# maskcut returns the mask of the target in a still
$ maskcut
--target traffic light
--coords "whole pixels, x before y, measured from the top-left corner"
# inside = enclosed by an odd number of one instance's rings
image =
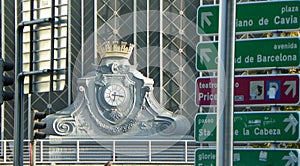
[[[12,92],[6,91],[4,90],[5,86],[13,85],[15,79],[7,76],[5,76],[4,72],[9,71],[14,69],[14,64],[9,62],[5,62],[1,57],[0,60],[0,93],[3,95],[0,95],[0,105],[4,103],[2,102],[5,101],[12,100],[14,98],[14,94]]]
[[[46,117],[46,113],[44,112],[39,112],[35,110],[33,114],[33,120],[32,127],[33,125],[32,134],[32,139],[43,139],[47,136],[46,135],[44,132],[40,132],[39,130],[47,128],[46,127],[46,123],[42,122],[40,122],[41,120],[42,119]]]

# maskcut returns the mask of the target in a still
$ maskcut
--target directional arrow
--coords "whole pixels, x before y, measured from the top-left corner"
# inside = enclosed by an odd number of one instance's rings
[[[201,25],[203,29],[204,27],[204,23],[208,23],[207,24],[209,27],[211,25],[211,21],[207,18],[210,16],[213,16],[212,12],[204,12],[202,13],[201,14]]]
[[[289,123],[284,130],[286,132],[288,132],[291,127],[292,127],[292,134],[293,136],[296,131],[296,128],[298,124],[298,123],[297,119],[292,115],[294,114],[290,114],[288,118],[285,118],[283,122],[289,122]]]
[[[253,105],[262,105],[262,106],[278,104],[279,105],[299,105],[300,101],[300,94],[299,90],[300,82],[300,74],[280,74],[276,75],[269,75],[235,76],[234,80],[234,84],[239,86],[234,86],[234,104],[238,106]],[[205,88],[201,88],[198,86],[196,86],[196,103],[200,106],[204,107],[217,104],[216,93],[218,88],[214,86],[206,86]],[[202,47],[205,48],[211,48],[212,53],[206,53],[209,57],[211,59],[209,63],[201,64],[200,49],[202,48],[197,48],[197,63],[205,67],[206,65],[208,66],[213,63],[218,62],[218,59],[215,59],[214,53],[214,49],[211,47]],[[210,85],[217,82],[217,77],[199,77],[197,80],[197,84],[202,85]],[[259,98],[253,99],[256,94],[261,91],[264,92]],[[270,86],[275,84],[275,83],[278,84],[278,88],[273,88]]]
[[[236,40],[235,45],[235,70],[248,70],[267,69],[282,68],[286,69],[293,68],[300,68],[300,38],[290,37],[280,37],[276,38],[270,38],[248,39]],[[218,62],[217,64],[217,60],[214,64],[212,61],[208,64],[202,65],[199,60],[200,60],[199,55],[201,48],[210,48],[213,52],[209,54],[211,59],[217,59],[218,54],[218,50],[219,50],[217,41],[212,42],[210,41],[200,41],[197,45],[197,53],[196,55],[198,60],[197,63],[197,69],[202,71],[206,71],[208,70],[213,71],[217,70]],[[272,61],[265,61],[263,62],[256,60],[260,54],[261,56],[270,55],[280,55],[278,54],[287,55],[294,55],[295,57],[288,61],[284,58],[276,59],[276,64]],[[280,45],[287,45],[288,43],[292,43],[298,46],[290,49],[276,49],[275,45],[279,46]],[[284,80],[282,83],[285,81],[292,81],[290,80]],[[211,18],[212,26],[213,22]],[[260,47],[263,45],[265,47]],[[284,94],[284,90],[282,93]],[[251,60],[251,62],[248,61]]]
[[[296,155],[291,151],[289,152],[289,156],[285,156],[281,159],[284,160],[288,160],[288,162],[284,165],[287,166],[295,166],[295,162],[296,164],[298,160]]]
[[[296,93],[296,81],[286,81],[285,80],[284,85],[288,85],[289,86],[285,92],[285,95],[288,95],[291,91],[292,89],[292,93],[293,99],[295,97]]]
[[[300,2],[299,0],[277,0],[275,1],[254,2],[248,3],[236,3],[236,19],[237,25],[235,30],[237,33],[254,32],[264,32],[268,31],[270,32],[274,31],[299,30],[300,26],[299,22],[300,18],[300,12],[299,8]],[[220,5],[203,5],[199,6],[197,13],[197,18],[198,22],[197,31],[200,34],[206,35],[213,34],[218,34],[219,22],[219,11]],[[203,26],[206,22],[209,26]],[[266,20],[266,23],[261,21]],[[284,12],[283,9],[287,9]]]
[[[234,156],[233,157],[233,165],[237,166],[271,166],[269,165],[276,166],[298,166],[300,162],[299,157],[300,150],[298,149],[294,149],[272,148],[234,148],[233,151]],[[197,149],[196,148],[195,157],[195,166],[214,166],[217,164],[216,149],[214,148],[206,148],[202,147]]]
[[[234,127],[236,132],[234,134],[234,141],[238,143],[249,142],[290,142],[299,142],[300,138],[299,127],[300,115],[300,111],[276,111],[272,112],[268,111],[259,111],[255,112],[234,112]],[[201,142],[205,143],[214,142],[217,140],[216,133],[216,124],[217,118],[215,113],[200,113],[196,115],[194,124],[195,124],[194,131],[195,140]],[[205,123],[209,119],[212,125]],[[275,128],[276,125],[276,131],[274,130]],[[272,130],[272,134],[270,133]]]
[[[203,62],[205,58],[206,62],[208,62],[210,61],[209,55],[208,57],[207,53],[211,53],[213,51],[209,48],[204,48],[200,49],[200,60],[201,64],[205,63]]]

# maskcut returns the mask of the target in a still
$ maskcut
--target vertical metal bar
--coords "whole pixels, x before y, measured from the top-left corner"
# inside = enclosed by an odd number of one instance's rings
[[[34,140],[29,140],[29,144],[31,144],[31,150],[32,152],[31,157],[31,161],[30,166],[35,166],[36,164],[36,141]]]
[[[43,162],[44,161],[43,158],[44,154],[43,156],[43,151],[44,141],[42,140],[40,140],[40,161]]]
[[[4,158],[3,159],[5,163],[7,160],[7,155],[6,157],[7,153],[7,141],[3,139],[2,138],[3,144],[3,154]]]
[[[183,89],[183,85],[185,81],[183,79],[183,68],[184,60],[183,56],[184,40],[184,27],[183,23],[184,15],[184,10],[183,10],[185,5],[185,1],[181,1],[180,6],[180,23],[179,28],[180,42],[179,57],[180,61],[179,68],[179,73],[180,79],[179,81],[180,89]],[[181,90],[179,91],[180,95],[179,103],[184,103],[183,98],[183,91]],[[182,104],[179,104],[179,111],[182,111],[183,107],[182,108]]]
[[[61,63],[62,63],[60,59],[62,57],[61,46],[62,48],[62,43],[60,39],[61,36],[62,38],[62,32],[61,34],[62,29],[61,28],[62,26],[60,20],[61,22],[61,18],[59,16],[58,20],[58,23],[56,24],[57,28],[57,32],[56,36],[55,38],[55,34],[53,39],[54,45],[56,40],[57,53],[56,51],[56,59],[56,69],[60,69],[62,65]],[[60,16],[61,14],[62,16],[62,6],[59,5],[62,5],[62,0],[58,0],[56,1],[58,6],[56,7],[57,9],[57,11],[56,15]],[[61,86],[62,83],[59,81],[55,81],[54,83],[50,83],[54,85],[53,86],[54,90],[60,90]],[[56,78],[56,80],[60,79],[62,78],[61,74],[58,74]]]
[[[160,69],[160,95],[159,100],[160,104],[163,104],[163,46],[164,48],[163,43],[163,0],[160,0],[160,13],[159,11],[160,15],[160,41],[159,45],[160,43],[160,59],[159,57],[160,61],[159,63]]]
[[[278,106],[272,106],[271,109],[271,111],[279,111],[280,109],[280,107]],[[275,37],[280,37],[280,33],[278,32],[274,32],[276,33],[273,33],[272,37],[277,38]],[[276,69],[273,69],[272,72],[272,74],[278,74],[280,70]]]
[[[112,148],[113,156],[113,162],[115,162],[116,156],[116,144],[114,139],[113,142],[113,150]]]
[[[147,4],[146,6],[147,10],[146,8],[147,13],[146,18],[147,16],[146,22],[147,20],[146,25],[146,29],[147,35],[146,39],[147,47],[146,62],[146,70],[147,68],[146,72],[147,70],[146,74],[148,74],[145,76],[150,77],[150,72],[149,70],[150,62],[149,58],[150,60],[150,29],[149,31],[150,27],[150,0],[147,0]]]
[[[1,119],[0,123],[1,129],[1,135],[0,139],[3,140],[4,140],[4,129],[5,117],[3,116],[5,116],[4,112],[6,111],[2,111],[4,107],[4,105],[1,105],[0,108]],[[5,157],[6,159],[5,155],[6,157],[5,153],[5,149],[4,147],[7,145],[3,145],[4,143],[5,142],[1,142],[3,149],[1,149],[1,155],[4,155],[4,159]],[[0,35],[3,36],[5,35]],[[3,160],[6,161],[5,159]],[[0,57],[2,57],[1,55]]]
[[[54,0],[52,0],[51,11],[51,17],[52,19],[50,27],[51,25],[51,52],[50,65],[52,70],[54,70],[54,53],[55,55],[54,45],[55,29],[54,30],[55,26],[55,20],[56,22],[55,13],[55,5],[56,1]],[[50,77],[50,88],[49,92],[54,91],[53,82],[53,74],[51,74]]]
[[[187,164],[188,160],[188,143],[186,139],[185,141],[185,161]]]
[[[79,157],[80,153],[80,144],[78,139],[77,141],[77,153],[76,154],[77,158],[77,162],[81,161],[80,160],[80,155]]]
[[[29,26],[30,28],[30,33],[29,31],[30,37],[29,43],[30,47],[29,58],[30,59],[29,63],[30,61],[29,68],[30,68],[29,71],[33,71],[34,69],[33,70],[34,64],[34,60],[33,49],[34,51],[33,40],[34,37],[33,32],[33,27],[34,25],[33,24]],[[32,0],[30,0],[30,19],[29,19],[30,21],[34,20],[34,16],[33,12],[34,8],[34,1]],[[33,77],[35,76],[29,76],[29,83],[30,81],[29,88],[29,92],[33,92],[34,91],[33,86],[33,84],[31,84],[33,81]]]
[[[200,106],[199,105],[198,112],[198,113],[202,113],[203,112],[203,108]],[[199,37],[199,42],[202,42],[203,41],[203,37],[201,34]],[[203,5],[203,0],[199,0],[200,7],[201,6]],[[199,77],[202,77],[203,73],[204,72],[199,72]],[[202,146],[202,144],[199,145]]]
[[[24,77],[19,77],[18,75],[22,70],[22,56],[23,48],[22,50],[23,38],[23,26],[18,26],[17,30],[16,31],[16,49],[17,57],[16,55],[15,80],[16,80],[15,87],[15,98],[14,119],[14,166],[22,166],[23,164],[23,150],[24,142],[23,144],[24,135],[23,131],[24,127],[23,122],[24,122],[23,105],[21,104],[23,100],[23,89],[22,85],[24,82]]]
[[[31,94],[28,94],[28,107],[27,105],[28,113],[28,117],[27,115],[28,120],[27,125],[28,123],[28,133],[27,131],[28,135],[28,139],[31,140],[32,140],[33,136],[32,131],[33,131],[33,127],[32,118],[33,117],[31,105]]]
[[[71,73],[71,54],[72,56],[71,49],[71,18],[72,12],[71,14],[72,10],[72,0],[68,0],[68,23],[67,27],[68,31],[67,30],[68,39],[67,37],[68,42],[67,49],[70,51],[67,51],[67,68],[68,78],[67,82],[68,86],[68,105],[71,105],[72,99],[71,101],[72,95],[72,83],[71,78],[72,80]]]
[[[30,151],[29,156],[30,160],[28,161],[30,161],[29,165],[31,166],[35,166],[36,158],[36,143],[33,138],[33,114],[31,106],[31,94],[28,94],[28,107],[27,105],[28,113],[28,135]]]
[[[83,27],[85,27],[84,20],[84,10],[85,12],[84,7],[85,7],[84,3],[84,0],[81,0],[81,77],[85,76],[84,75],[84,63],[85,65],[84,61],[85,57],[84,50],[85,46],[84,48],[85,45],[83,44],[85,43],[84,38],[84,32],[85,28]]]
[[[280,106],[272,106],[271,109],[271,111],[277,112],[275,111],[280,111]],[[277,145],[279,144],[275,143],[271,143],[270,148],[277,148]],[[280,36],[281,35],[277,32],[273,33],[273,36],[271,37],[275,37],[275,38]],[[273,69],[272,72],[272,74],[278,74],[279,72],[279,70],[275,69]]]
[[[0,122],[1,132],[0,139],[3,140],[4,136],[4,111],[2,111],[4,107],[3,105],[0,106],[0,111],[1,111],[0,113],[1,117]],[[2,19],[3,21],[4,19],[4,15],[2,11],[4,11],[4,1],[1,1],[0,4],[0,32],[2,34],[4,34],[4,29],[3,31],[2,25],[4,25],[4,21],[2,23]],[[4,42],[1,41],[4,41],[4,35],[1,35],[0,40],[0,58],[2,58],[2,48],[4,48]],[[3,155],[3,149],[1,149],[1,155]],[[2,141],[1,143],[3,143]]]
[[[149,162],[152,162],[152,143],[150,139],[148,142],[148,149],[149,159],[148,157]]]
[[[114,33],[113,31],[114,37],[114,39],[117,40],[118,34],[116,33],[118,33],[117,29],[118,29],[117,23],[118,19],[117,21],[118,12],[117,14],[118,9],[119,8],[117,8],[119,3],[122,3],[117,0],[114,0],[114,4],[113,8],[114,14],[114,23],[113,27]]]
[[[219,13],[219,40],[218,63],[218,72],[217,105],[217,143],[216,147],[217,155],[217,166],[229,166],[233,165],[233,159],[232,161],[233,153],[233,110],[234,104],[233,106],[234,72],[234,64],[235,42],[235,18],[236,4],[235,0],[220,0]]]
[[[16,66],[15,71],[15,78],[16,82],[15,86],[15,99],[14,118],[14,160],[13,165],[15,166],[19,166],[23,164],[23,139],[19,136],[22,136],[20,133],[22,126],[20,126],[21,115],[19,115],[19,109],[16,107],[20,104],[17,104],[19,100],[19,96],[17,96],[19,93],[18,92],[19,88],[18,85],[17,74],[20,69],[18,68],[19,64],[19,55],[21,54],[22,50],[19,49],[22,48],[20,44],[22,44],[22,39],[23,27],[18,27],[15,32],[17,34],[15,38],[16,46],[16,50],[15,51],[17,55],[15,58],[16,59],[15,62]],[[17,5],[19,0],[15,0],[15,25],[19,24],[18,23],[18,13],[17,11],[19,10]]]
[[[5,17],[4,16],[3,12],[1,11],[4,11],[4,1],[1,1],[0,4],[0,14],[1,12],[0,17],[0,33],[3,34],[4,34],[4,30],[3,29],[5,28],[2,28],[2,25],[4,25],[4,21],[3,21]],[[0,58],[2,58],[2,48],[4,48],[4,42],[1,41],[4,41],[4,35],[1,35],[0,40]],[[1,128],[2,130],[2,127]]]
[[[134,52],[133,55],[134,56],[133,59],[133,65],[137,64],[137,49],[136,51],[137,45],[137,0],[133,0],[133,31],[134,37],[133,35],[134,39],[133,40],[135,49],[132,51]]]
[[[24,111],[24,104],[23,106],[24,100],[24,94],[23,96],[24,90],[24,78],[22,75],[21,77],[17,77],[16,82],[15,95],[17,95],[15,98],[15,104],[16,102],[15,111],[15,116],[14,137],[14,141],[16,142],[14,146],[14,158],[15,166],[22,166],[23,164],[23,159],[24,141],[23,143],[24,137],[24,114],[23,109]]]
[[[98,55],[97,54],[97,33],[98,35],[97,30],[97,2],[99,2],[95,0],[94,3],[94,62],[97,66],[98,65],[97,62]]]

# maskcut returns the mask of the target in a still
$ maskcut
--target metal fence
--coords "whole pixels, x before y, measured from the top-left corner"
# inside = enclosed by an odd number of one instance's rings
[[[95,164],[104,163],[108,161],[112,161],[115,163],[122,163],[126,164],[135,163],[146,164],[150,163],[165,164],[193,164],[194,160],[195,150],[201,145],[191,140],[126,140],[128,139],[120,140],[88,140],[84,139],[72,140],[64,140],[52,139],[50,140],[38,140],[36,143],[36,163],[39,164],[82,164]],[[13,140],[1,140],[2,146],[0,164],[13,164]],[[24,141],[24,163],[29,163],[30,153],[30,149],[29,141]]]

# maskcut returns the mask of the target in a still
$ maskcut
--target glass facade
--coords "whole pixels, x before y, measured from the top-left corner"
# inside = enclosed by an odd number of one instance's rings
[[[1,53],[1,57],[6,60],[4,61],[14,62],[15,56],[14,58],[15,52],[15,23],[13,18],[15,17],[15,2],[13,1],[1,1]],[[12,101],[8,101],[2,105],[1,116],[1,132],[2,138],[7,139],[11,139],[13,136],[13,128],[14,124],[13,123],[14,119],[13,112],[14,106],[14,102]],[[9,91],[13,92],[14,86],[8,86],[6,90]],[[14,78],[14,73],[12,72],[10,72],[5,74],[8,76]]]

